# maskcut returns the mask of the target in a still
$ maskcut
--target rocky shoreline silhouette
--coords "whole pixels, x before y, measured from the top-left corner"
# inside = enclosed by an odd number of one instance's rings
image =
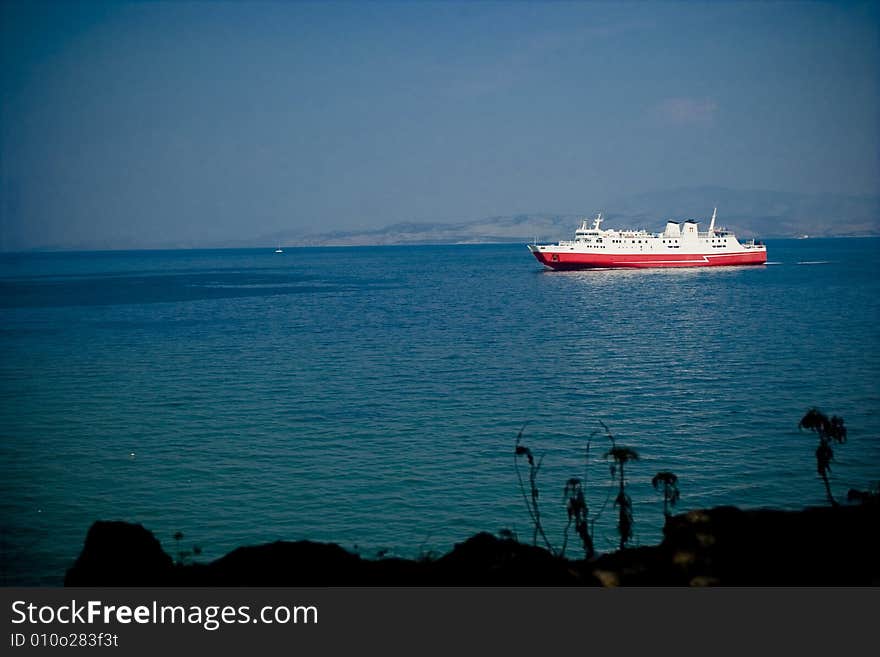
[[[808,508],[797,511],[764,509],[744,510],[730,505],[669,516],[660,545],[622,549],[587,560],[561,558],[540,547],[521,543],[510,537],[478,532],[438,558],[411,559],[393,558],[366,559],[335,544],[306,541],[282,541],[239,548],[209,563],[181,563],[165,552],[154,535],[141,525],[118,521],[97,521],[89,529],[82,552],[65,576],[65,586],[539,586],[880,586],[880,505],[873,501],[855,505]]]

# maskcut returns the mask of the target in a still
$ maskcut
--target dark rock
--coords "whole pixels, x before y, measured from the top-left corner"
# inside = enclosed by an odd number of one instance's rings
[[[193,573],[194,584],[236,586],[324,586],[343,585],[359,581],[363,576],[363,561],[360,557],[345,550],[338,545],[303,541],[292,542],[278,541],[268,544],[239,548],[198,570],[198,574]]]
[[[485,532],[474,535],[462,543],[456,544],[452,551],[438,560],[434,565],[434,573],[439,580],[451,585],[568,585],[580,583],[582,577],[574,563],[554,556],[542,548],[519,543],[511,539],[501,539]]]
[[[174,568],[172,558],[163,551],[159,541],[141,525],[117,521],[97,521],[89,529],[82,552],[65,576],[64,586],[159,586],[172,584]]]
[[[880,511],[875,504],[858,506],[809,508],[798,511],[783,511],[766,509],[744,510],[732,506],[693,511],[670,517],[664,529],[664,540],[659,546],[619,552],[601,557],[596,561],[595,574],[607,585],[655,585],[818,586],[875,585],[880,582]]]

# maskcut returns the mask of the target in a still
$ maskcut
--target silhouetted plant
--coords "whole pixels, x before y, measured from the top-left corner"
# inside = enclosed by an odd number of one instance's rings
[[[632,536],[632,528],[634,523],[631,500],[625,491],[625,464],[639,459],[638,453],[630,448],[616,445],[604,454],[606,459],[610,457],[614,460],[610,468],[612,479],[616,477],[619,468],[619,491],[614,503],[619,509],[618,529],[620,537],[620,549],[623,549]]]
[[[593,539],[593,531],[594,523],[602,511],[589,522],[589,509],[587,505],[585,492],[588,480],[590,465],[590,452],[592,440],[598,431],[593,431],[587,440],[584,451],[584,472],[583,479],[573,477],[568,480],[564,489],[564,496],[568,519],[564,532],[564,541],[560,556],[564,556],[567,544],[569,531],[573,523],[576,532],[580,538],[586,560],[592,559],[595,555],[595,551]],[[603,427],[607,431],[607,427],[600,421]]]
[[[828,474],[831,470],[830,465],[834,457],[832,446],[834,442],[842,444],[846,442],[847,433],[843,418],[836,416],[829,418],[816,408],[811,408],[799,422],[799,428],[816,432],[819,438],[819,444],[816,450],[817,470],[824,483],[829,502],[834,506],[838,506],[838,502],[834,498],[831,491]]]
[[[537,539],[539,534],[550,552],[555,554],[555,550],[546,535],[542,525],[539,504],[539,490],[537,486],[537,478],[544,457],[536,461],[532,452],[527,446],[521,444],[525,424],[519,432],[516,440],[514,458],[515,469],[521,492],[533,524],[533,545],[537,545]],[[519,464],[519,457],[525,457],[529,466],[529,492],[527,495]]]
[[[590,535],[595,537],[595,524],[602,516],[614,492],[615,487],[613,477],[607,493],[598,510],[590,521]],[[615,438],[607,425],[601,420],[597,420],[601,426],[605,436],[611,444],[612,449],[616,446]],[[587,444],[586,454],[587,462],[589,461],[589,452],[591,441],[599,432],[598,430],[591,433],[590,438]],[[585,475],[585,486],[586,484],[586,473]]]
[[[664,498],[664,506],[663,510],[665,519],[670,516],[669,507],[675,505],[680,498],[680,493],[677,486],[678,477],[670,471],[660,471],[652,478],[652,485],[657,490],[662,483]]]
[[[537,545],[539,534],[550,553],[563,558],[567,548],[570,531],[573,526],[580,539],[587,560],[595,557],[594,534],[595,523],[602,514],[615,490],[616,472],[620,470],[619,491],[614,503],[619,509],[618,530],[621,536],[621,547],[625,546],[632,536],[633,518],[631,501],[625,490],[625,463],[639,459],[637,452],[629,448],[617,446],[613,435],[602,420],[598,421],[612,445],[604,458],[612,457],[614,461],[611,466],[611,483],[609,491],[598,512],[591,517],[586,499],[586,493],[590,462],[590,451],[592,439],[600,432],[595,430],[587,441],[585,451],[585,468],[583,478],[572,477],[567,480],[563,491],[567,514],[567,522],[564,529],[561,549],[557,552],[546,535],[542,522],[539,504],[539,493],[537,477],[544,459],[536,459],[534,454],[522,441],[525,424],[518,434],[515,442],[514,462],[521,493],[532,521],[533,531],[533,545]],[[527,493],[524,478],[519,466],[519,458],[524,458],[529,466],[529,485]]]
[[[176,545],[177,563],[180,564],[182,560],[181,561],[181,557],[182,553],[180,549],[180,541],[184,538],[184,534],[180,531],[177,531],[173,536]]]
[[[569,530],[573,523],[575,530],[581,539],[586,559],[592,559],[595,553],[593,542],[588,527],[588,510],[581,478],[571,478],[567,481],[564,491],[568,517],[568,521],[564,531],[564,540],[560,556],[564,556],[567,544]]]
[[[182,550],[180,545],[181,541],[185,536],[183,532],[178,531],[171,537],[175,540],[176,560],[176,565],[185,565],[188,559],[202,554],[202,548],[194,544],[191,550]]]

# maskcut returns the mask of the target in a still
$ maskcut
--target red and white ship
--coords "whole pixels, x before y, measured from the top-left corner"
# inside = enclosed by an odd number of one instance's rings
[[[572,240],[547,245],[531,244],[527,246],[538,261],[550,268],[561,270],[603,268],[703,267],[708,266],[757,265],[767,263],[766,245],[754,240],[741,243],[730,230],[715,227],[717,208],[712,216],[708,231],[698,231],[698,222],[690,220],[682,222],[668,221],[663,233],[650,233],[644,230],[631,230],[599,229],[603,220],[600,212],[590,228],[586,218]]]

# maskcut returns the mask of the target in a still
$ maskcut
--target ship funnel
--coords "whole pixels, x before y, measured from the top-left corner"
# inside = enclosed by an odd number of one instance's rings
[[[680,226],[678,223],[671,220],[667,222],[664,232],[664,237],[678,237],[681,235]]]

